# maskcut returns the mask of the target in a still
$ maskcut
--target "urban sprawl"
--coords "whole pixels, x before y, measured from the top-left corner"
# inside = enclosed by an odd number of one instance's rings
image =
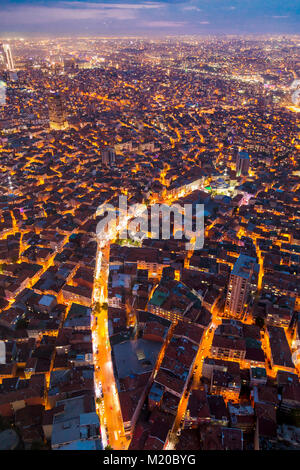
[[[240,450],[299,449],[300,443],[300,151],[300,36],[217,38],[171,37],[156,40],[132,38],[1,39],[0,54],[0,449],[102,450]],[[154,204],[204,206],[204,248],[186,250],[186,240],[175,237],[178,229],[171,214],[171,239],[146,237],[142,240],[122,237],[108,225],[104,240],[97,232],[97,225],[106,216],[98,210],[108,203],[117,208],[120,195],[127,197],[129,207],[139,203],[148,209],[141,215],[151,228],[150,211]]]

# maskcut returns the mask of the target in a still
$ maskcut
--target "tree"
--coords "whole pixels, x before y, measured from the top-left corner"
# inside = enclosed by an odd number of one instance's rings
[[[264,328],[265,322],[264,323],[264,318],[263,318],[259,316],[257,316],[255,320],[255,324],[258,326],[259,326],[260,329]]]
[[[94,308],[94,312],[96,313],[100,313],[101,309],[101,305],[100,302],[96,302]]]
[[[27,320],[23,318],[19,318],[17,321],[16,325],[16,329],[26,329],[27,327]]]
[[[105,448],[105,450],[115,450],[109,445],[108,444]]]

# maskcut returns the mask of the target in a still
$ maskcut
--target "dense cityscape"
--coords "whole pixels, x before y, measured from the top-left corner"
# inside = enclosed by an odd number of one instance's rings
[[[287,450],[300,448],[300,164],[300,35],[185,37],[148,38],[126,37],[15,38],[1,39],[0,66],[0,449],[189,451],[194,450]],[[151,227],[151,209],[156,205],[204,207],[204,246],[186,248],[186,238],[178,238],[175,217],[170,216],[171,238],[160,237],[121,238],[116,226],[106,225],[104,239],[96,228],[104,220],[106,203],[118,208],[120,196],[126,196],[129,207],[136,205],[135,213],[125,212],[125,225],[138,216]]]

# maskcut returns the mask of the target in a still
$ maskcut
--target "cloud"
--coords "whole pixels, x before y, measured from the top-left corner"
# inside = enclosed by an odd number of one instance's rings
[[[164,8],[166,4],[159,2],[155,2],[147,1],[139,3],[101,3],[87,2],[83,3],[79,1],[62,1],[57,4],[64,5],[70,8],[77,7],[81,9],[121,9],[139,10],[142,9],[151,9]]]
[[[24,6],[4,11],[1,12],[1,24],[13,24],[17,25],[28,24],[34,24],[47,23],[61,21],[88,20],[103,20],[107,19],[124,20],[131,20],[136,19],[137,15],[135,10],[124,8],[112,7],[100,8],[98,4],[96,8],[69,8],[61,6],[52,7],[44,6]]]
[[[196,11],[201,12],[202,10],[196,6],[190,5],[191,6],[186,6],[181,8],[182,11]]]
[[[150,12],[165,7],[164,3],[157,1],[144,1],[137,3],[122,3],[118,2],[112,3],[97,3],[93,2],[69,1],[63,0],[58,1],[51,5],[33,5],[33,4],[9,6],[3,8],[0,17],[0,24],[4,26],[9,25],[19,26],[26,25],[51,24],[63,21],[67,23],[77,21],[97,21],[104,24],[106,20],[124,21],[131,20],[136,20],[142,12],[146,10]]]
[[[187,22],[171,21],[165,21],[161,20],[163,21],[145,21],[141,22],[141,25],[145,27],[154,28],[172,28],[181,27],[187,24],[185,23]]]
[[[272,15],[272,18],[279,19],[285,18],[289,18],[289,15]]]

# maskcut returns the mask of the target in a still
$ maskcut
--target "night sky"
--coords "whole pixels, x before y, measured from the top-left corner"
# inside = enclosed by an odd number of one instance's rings
[[[240,34],[257,33],[294,34],[300,32],[300,0],[160,0],[156,1],[134,0],[28,0],[0,0],[0,36],[25,35],[53,35],[66,36],[75,34],[84,36],[93,35],[105,36],[130,35],[154,35],[211,34]]]

